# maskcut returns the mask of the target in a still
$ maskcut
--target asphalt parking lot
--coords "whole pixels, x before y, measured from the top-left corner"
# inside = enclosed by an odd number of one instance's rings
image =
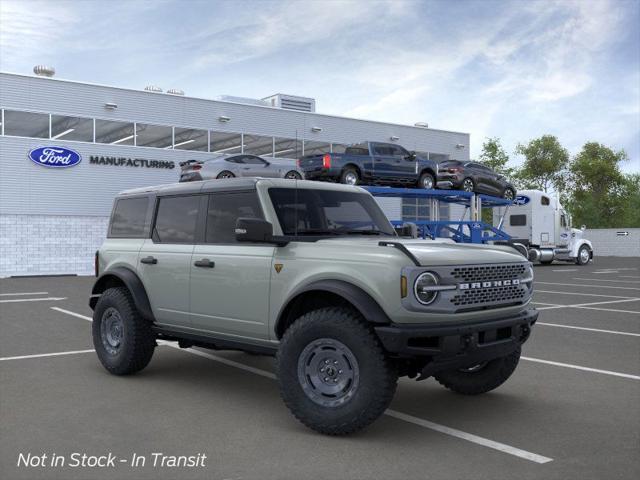
[[[402,378],[390,411],[363,433],[344,438],[322,437],[295,421],[279,398],[271,359],[234,352],[220,352],[159,346],[149,367],[135,377],[112,377],[102,368],[92,350],[88,298],[93,279],[88,276],[0,279],[0,479],[132,478],[281,479],[323,478],[386,479],[504,478],[587,479],[640,478],[640,258],[600,258],[586,267],[563,264],[536,267],[536,306],[541,312],[538,324],[525,348],[518,370],[505,386],[481,397],[463,397],[447,391],[431,379],[420,382]],[[127,463],[116,461],[114,467],[17,467],[20,454],[68,456],[74,452],[103,456],[110,452]],[[205,467],[154,467],[151,462],[153,452],[169,455],[206,455]],[[147,458],[146,466],[132,466],[133,454]]]

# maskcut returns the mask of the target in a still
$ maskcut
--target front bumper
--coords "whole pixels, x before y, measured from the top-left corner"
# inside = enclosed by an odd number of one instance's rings
[[[440,371],[467,367],[508,355],[516,350],[528,339],[533,325],[537,321],[538,313],[533,307],[510,317],[487,321],[449,325],[401,325],[397,324],[374,327],[375,331],[383,346],[392,355],[403,358],[420,358],[424,360],[425,365],[421,372],[421,379]]]

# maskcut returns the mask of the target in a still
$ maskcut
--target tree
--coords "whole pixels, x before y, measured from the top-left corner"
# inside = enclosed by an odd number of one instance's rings
[[[496,137],[491,138],[486,138],[479,159],[482,164],[505,176],[510,177],[514,174],[514,169],[506,165],[510,160],[508,155],[502,146],[500,140]]]
[[[568,209],[573,214],[576,225],[584,224],[594,227],[621,227],[621,223],[633,223],[636,215],[631,206],[632,199],[637,195],[638,178],[632,175],[625,177],[620,170],[619,163],[628,159],[624,150],[616,151],[597,142],[587,142],[570,163],[566,194]]]
[[[564,174],[569,161],[569,154],[567,150],[563,148],[556,137],[552,135],[543,135],[542,137],[531,140],[527,145],[519,144],[516,148],[516,153],[525,156],[525,161],[523,165],[516,175],[520,187],[541,189],[547,193],[552,186],[556,192],[562,191],[565,186],[565,181]]]

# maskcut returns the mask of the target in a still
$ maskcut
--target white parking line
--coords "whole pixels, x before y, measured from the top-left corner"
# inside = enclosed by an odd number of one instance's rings
[[[462,431],[399,412],[389,409],[384,414],[394,418],[458,438],[515,456],[537,463],[544,464],[554,460],[548,457],[543,456],[501,443],[497,442]]]
[[[83,315],[67,310],[57,307],[49,307],[53,310],[73,316],[79,318],[89,321],[92,321],[92,318],[87,316]]]
[[[553,272],[570,272],[577,271],[580,269],[554,269]]]
[[[48,295],[48,292],[20,292],[18,293],[0,293],[0,296],[16,296],[35,295]]]
[[[596,294],[592,293],[565,292],[559,291],[550,291],[535,289],[534,293],[542,293],[555,294],[568,295],[581,296],[604,297],[609,298],[632,299],[636,299],[640,300],[640,297],[619,296],[615,295]]]
[[[595,307],[583,306],[579,306],[574,308],[584,309],[595,310],[610,312],[621,313],[636,314],[640,314],[640,311],[621,310],[619,309],[611,309]]]
[[[598,305],[636,301],[640,300],[639,298],[630,298],[626,299],[622,299],[606,301],[586,303],[569,305],[553,304],[545,304],[538,302],[532,302],[537,304],[550,305],[544,307],[536,308],[539,310],[543,310],[563,308],[595,308],[591,306]],[[599,310],[610,311],[616,311],[618,310],[598,308]],[[632,312],[631,310],[626,312]]]
[[[474,443],[515,456],[537,463],[542,464],[553,461],[553,459],[475,435],[426,420],[389,409],[384,413],[394,418],[442,433]],[[183,352],[202,357],[270,379],[275,380],[276,376],[271,372],[253,367],[231,360],[194,349],[183,349],[173,343],[160,340],[159,345],[165,345]],[[92,321],[90,317],[66,310],[55,307],[50,307],[54,310],[87,320]]]
[[[623,373],[612,371],[597,369],[583,366],[552,361],[529,357],[520,356],[522,357],[519,357],[523,360],[550,365],[579,370],[590,372],[603,374],[635,380],[640,380],[640,376]]]
[[[598,279],[599,282],[612,282],[616,283],[635,284],[640,283],[640,281],[626,280],[614,280],[602,279]],[[588,278],[584,278],[574,277],[571,279],[576,280],[585,280],[589,281],[594,279]]]
[[[85,353],[93,352],[96,350],[90,349],[86,350],[81,350],[60,352],[40,354],[28,355],[8,357],[4,357],[0,358],[0,361],[5,361],[16,360],[37,358],[48,357],[69,355]]]
[[[620,290],[640,290],[640,287],[624,287],[605,285],[591,285],[579,284],[561,283],[549,282],[539,281],[535,281],[535,284],[555,285],[564,286],[574,286],[578,287],[597,288],[622,289]]]
[[[640,279],[640,276],[634,275],[621,275],[620,278],[631,278]]]
[[[45,298],[33,298],[25,299],[27,298],[17,299],[6,299],[0,300],[0,303],[13,303],[24,302],[47,301],[56,301],[65,300],[68,298],[66,297],[47,297]]]
[[[640,337],[640,333],[623,332],[619,331],[608,330],[592,328],[575,326],[542,322],[536,322],[536,326],[542,325],[543,326],[558,327],[563,328],[580,330],[592,332],[604,333],[621,335],[628,336]]]

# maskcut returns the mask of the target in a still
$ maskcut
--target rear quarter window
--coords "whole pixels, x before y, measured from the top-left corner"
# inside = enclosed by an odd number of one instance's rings
[[[111,221],[109,236],[112,238],[144,238],[146,235],[146,221],[149,204],[149,197],[139,197],[137,198],[129,198],[117,199]]]

